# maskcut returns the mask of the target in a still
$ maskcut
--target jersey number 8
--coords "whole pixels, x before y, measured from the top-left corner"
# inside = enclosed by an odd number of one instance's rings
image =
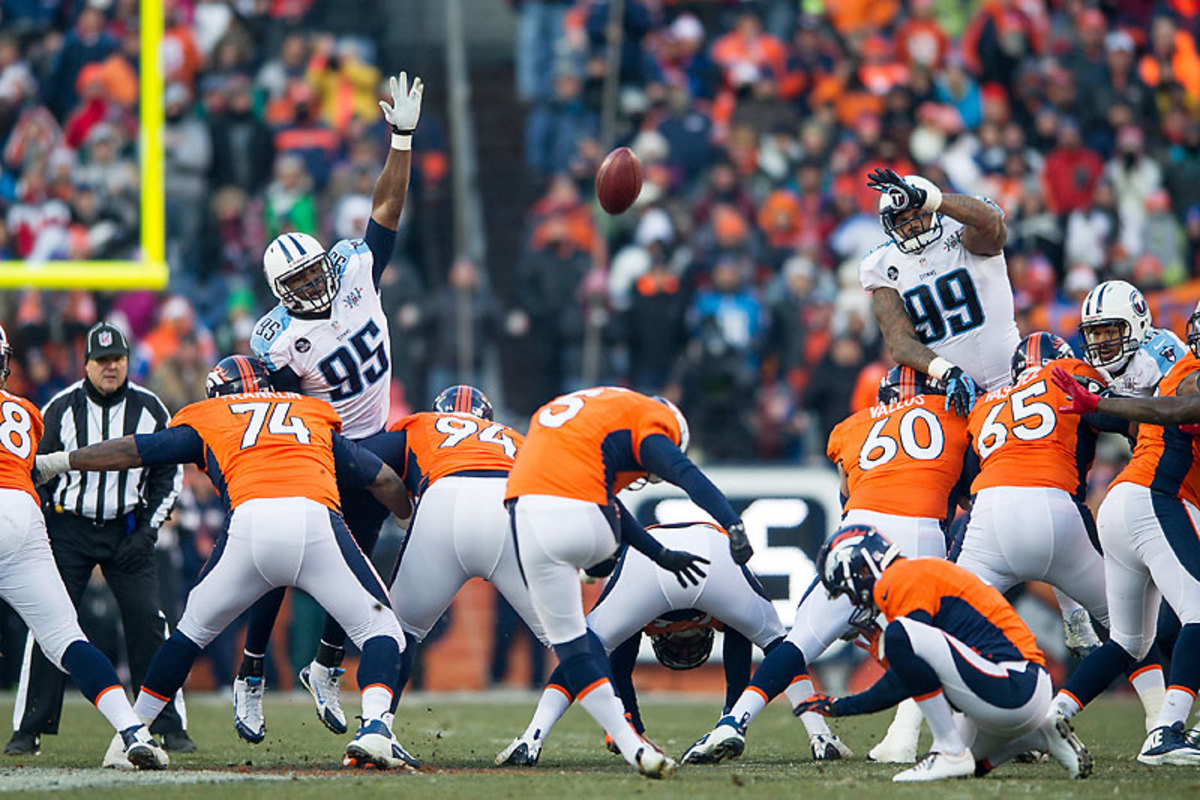
[[[19,459],[27,459],[31,453],[33,444],[31,435],[32,419],[27,410],[18,403],[9,401],[0,404],[0,444]]]
[[[859,467],[864,472],[892,461],[901,450],[912,459],[924,461],[938,459],[944,450],[945,436],[939,419],[935,414],[923,408],[913,408],[903,415],[898,424],[899,441],[881,432],[891,419],[885,418],[878,421],[871,428],[859,454]],[[920,444],[917,433],[917,421],[924,423],[926,444]]]

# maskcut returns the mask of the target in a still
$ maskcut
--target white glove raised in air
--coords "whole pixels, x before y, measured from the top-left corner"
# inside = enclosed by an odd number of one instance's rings
[[[410,149],[411,136],[419,120],[424,85],[419,77],[415,77],[410,88],[406,72],[401,72],[399,76],[390,78],[390,89],[393,103],[381,100],[379,104],[387,122],[392,126],[394,137],[392,146],[401,149]],[[400,147],[395,137],[407,137],[407,141],[399,143],[409,145],[409,147]]]
[[[64,451],[35,456],[35,483],[39,486],[53,479],[66,472],[70,471],[69,454]]]

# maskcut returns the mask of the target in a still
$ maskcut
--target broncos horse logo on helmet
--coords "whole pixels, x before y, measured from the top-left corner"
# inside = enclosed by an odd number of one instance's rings
[[[937,387],[927,375],[909,366],[897,365],[888,371],[880,381],[877,396],[880,403],[887,404],[906,401],[923,394],[931,394],[944,395],[945,391]]]
[[[1037,369],[1054,360],[1070,358],[1074,358],[1075,354],[1069,343],[1055,334],[1045,331],[1039,331],[1030,334],[1023,339],[1014,352],[1011,362],[1011,376],[1014,384],[1025,370]]]
[[[871,525],[853,524],[841,527],[822,546],[818,553],[816,565],[819,577],[830,596],[848,595],[856,607],[874,609],[873,591],[876,581],[881,577],[883,572],[900,554],[899,548]]]
[[[225,395],[241,394],[271,391],[269,374],[263,362],[259,359],[242,355],[232,355],[221,359],[208,374],[206,381],[206,393],[209,398]]]
[[[494,419],[494,412],[490,401],[482,391],[469,385],[453,385],[441,391],[433,402],[433,411],[440,413],[453,413],[468,414],[490,421]]]

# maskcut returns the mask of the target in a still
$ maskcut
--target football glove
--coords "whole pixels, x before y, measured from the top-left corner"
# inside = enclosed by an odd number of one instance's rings
[[[65,473],[70,471],[69,454],[63,451],[35,456],[34,477],[34,483],[39,486]]]
[[[1185,434],[1193,436],[1200,436],[1200,423],[1189,423],[1187,424],[1179,425],[1178,429]]]
[[[806,699],[800,702],[793,710],[794,715],[798,717],[807,712],[814,712],[823,716],[836,716],[834,709],[835,700],[827,695],[820,693],[815,693]]]
[[[890,168],[877,168],[868,175],[867,187],[890,196],[894,211],[902,211],[910,209],[917,209],[927,211],[936,211],[941,205],[942,195],[937,186],[926,179],[916,176],[911,176],[907,179],[903,178]]]
[[[730,526],[727,531],[730,541],[730,550],[733,560],[739,565],[745,565],[753,555],[753,549],[748,540],[743,522],[739,521]]]
[[[389,105],[385,100],[379,103],[386,121],[391,125],[394,133],[400,135],[411,135],[419,121],[423,91],[423,83],[419,77],[415,77],[410,88],[406,72],[401,72],[399,76],[390,78],[390,90],[393,102]]]
[[[1071,374],[1061,367],[1055,367],[1052,371],[1052,379],[1056,386],[1066,394],[1069,400],[1068,404],[1060,406],[1057,410],[1061,413],[1076,414],[1088,414],[1096,412],[1101,396],[1090,391],[1075,380]]]
[[[710,564],[709,560],[686,551],[663,549],[654,559],[655,563],[662,568],[673,573],[682,587],[687,588],[688,584],[699,585],[701,579],[705,577],[707,573],[698,565],[703,564]]]
[[[945,374],[944,380],[946,395],[945,409],[950,411],[951,407],[959,416],[967,417],[977,399],[977,387],[973,379],[958,366],[952,366]]]

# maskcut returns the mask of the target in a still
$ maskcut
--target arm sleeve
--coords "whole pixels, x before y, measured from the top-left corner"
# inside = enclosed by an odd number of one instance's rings
[[[289,366],[285,366],[269,373],[271,387],[276,391],[301,393],[301,378]]]
[[[648,471],[683,489],[698,506],[713,517],[722,526],[728,528],[739,521],[739,517],[720,490],[691,462],[669,438],[661,434],[653,434],[643,439],[638,456],[643,467]]]
[[[382,460],[375,454],[335,432],[332,435],[332,446],[337,477],[342,485],[359,488],[365,487],[373,482],[378,475],[383,464]]]
[[[890,668],[880,680],[863,692],[833,701],[834,716],[849,716],[874,713],[893,707],[909,696],[904,684]]]
[[[191,463],[203,466],[205,458],[205,449],[204,442],[194,428],[186,425],[178,425],[155,433],[135,435],[134,442],[143,466],[149,468],[158,466]]]
[[[1096,430],[1101,432],[1118,433],[1126,436],[1130,436],[1130,421],[1125,419],[1108,414],[1098,412],[1087,414],[1083,418],[1086,423]]]
[[[620,524],[620,539],[624,543],[644,554],[652,560],[665,550],[664,545],[646,531],[633,515],[618,499],[616,501]]]
[[[610,663],[614,688],[621,699],[625,712],[629,717],[631,723],[639,734],[644,733],[645,729],[640,717],[636,694],[632,680],[632,676],[641,642],[641,631],[638,631],[618,646],[610,655]]]
[[[726,684],[725,704],[723,713],[728,714],[749,683],[751,674],[752,644],[747,638],[727,625],[724,631],[723,656]]]
[[[368,223],[364,237],[364,241],[372,255],[372,274],[374,286],[378,290],[382,276],[388,265],[393,255],[397,232],[389,229],[371,219]]]
[[[359,448],[369,451],[390,467],[403,479],[405,475],[406,461],[405,457],[406,449],[406,431],[391,431],[375,435],[356,443]]]
[[[155,529],[160,527],[172,510],[182,486],[183,468],[179,464],[150,467],[146,470],[143,491],[144,507],[139,515],[139,523]],[[169,419],[168,411],[156,396],[145,396],[146,405],[156,422],[156,432],[165,430]]]

